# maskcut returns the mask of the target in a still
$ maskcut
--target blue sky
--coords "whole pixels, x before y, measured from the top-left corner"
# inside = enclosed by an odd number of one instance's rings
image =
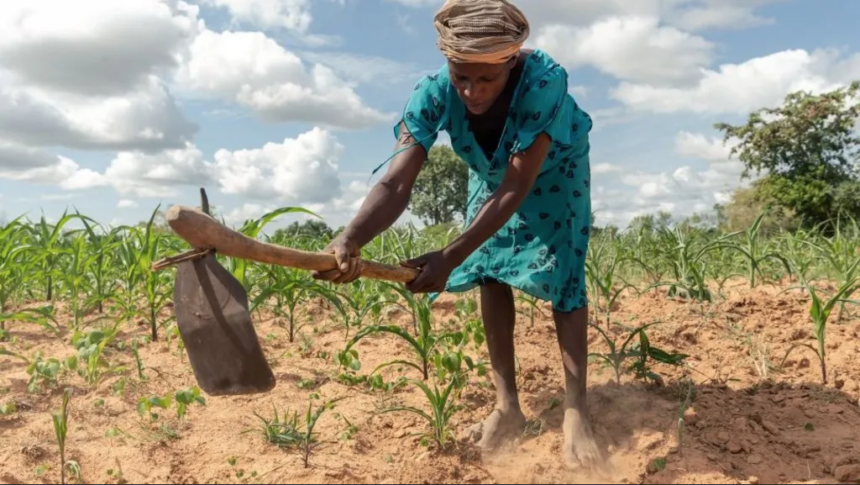
[[[74,207],[104,223],[134,223],[147,218],[157,204],[196,204],[198,186],[205,185],[212,201],[233,224],[284,205],[302,205],[320,213],[332,227],[347,223],[366,194],[371,171],[391,154],[393,124],[418,77],[442,65],[431,18],[440,0],[203,0],[187,3],[176,0],[128,0],[120,11],[113,0],[8,0],[0,6],[0,219],[27,213],[34,220],[43,211],[51,219]],[[860,78],[860,39],[851,20],[860,18],[860,2],[849,0],[602,0],[519,0],[532,25],[528,46],[542,48],[569,69],[572,96],[596,119],[592,137],[593,199],[599,222],[623,225],[636,215],[666,209],[681,217],[723,201],[739,183],[740,168],[711,127],[715,121],[740,122],[750,110],[777,103],[795,88],[822,91]]]

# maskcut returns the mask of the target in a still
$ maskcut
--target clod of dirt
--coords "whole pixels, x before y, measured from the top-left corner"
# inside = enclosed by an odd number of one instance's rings
[[[748,482],[752,485],[757,485],[761,482],[760,481],[759,477],[755,476],[750,476]]]
[[[838,482],[842,483],[855,483],[860,482],[860,465],[847,465],[836,468],[834,476]]]
[[[687,425],[691,426],[695,426],[700,420],[698,414],[695,410],[690,408],[685,411],[684,416],[684,421]]]
[[[730,453],[735,454],[739,454],[744,451],[744,449],[742,445],[736,441],[731,441],[728,446],[728,449]]]
[[[762,463],[763,462],[763,458],[761,456],[757,455],[751,455],[747,458],[747,462],[752,465],[757,465]]]

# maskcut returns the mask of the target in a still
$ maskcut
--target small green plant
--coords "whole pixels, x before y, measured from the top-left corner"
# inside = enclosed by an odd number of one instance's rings
[[[7,403],[0,405],[0,416],[8,416],[17,413],[17,406],[15,402],[7,402]]]
[[[66,469],[68,468],[72,475],[76,477],[77,481],[81,482],[81,466],[75,461],[66,461],[66,443],[68,431],[68,408],[72,390],[66,389],[63,394],[62,405],[59,411],[51,414],[56,438],[59,449],[60,459],[61,484],[66,484]]]
[[[273,404],[273,418],[266,418],[255,412],[254,414],[262,423],[258,429],[264,437],[266,442],[282,448],[298,448],[302,450],[304,467],[308,469],[310,456],[314,448],[318,446],[314,430],[320,418],[326,411],[334,409],[336,403],[345,398],[338,398],[327,401],[314,409],[314,402],[320,399],[319,395],[315,393],[309,397],[308,407],[304,417],[304,423],[300,422],[299,411],[294,411],[291,417],[287,411],[280,417]]]
[[[379,413],[406,412],[414,414],[426,420],[430,426],[432,432],[421,435],[421,444],[426,447],[432,439],[441,450],[450,442],[452,430],[449,425],[451,419],[460,408],[456,403],[461,390],[462,379],[456,379],[452,378],[444,389],[440,389],[435,383],[433,390],[424,382],[416,380],[409,381],[423,392],[430,407],[430,412],[411,406],[396,406],[384,410]]]
[[[822,379],[822,383],[826,385],[828,381],[828,377],[826,361],[826,348],[825,343],[827,323],[833,310],[837,304],[848,303],[860,304],[860,302],[848,299],[854,293],[860,290],[860,277],[856,277],[840,285],[834,294],[827,298],[822,298],[815,286],[804,280],[801,286],[807,290],[811,299],[809,313],[813,326],[813,331],[818,343],[818,349],[807,344],[795,344],[788,349],[779,368],[783,368],[789,356],[796,348],[803,347],[811,349],[819,357]],[[853,266],[860,266],[860,257]]]
[[[636,360],[629,368],[635,373],[637,378],[659,380],[659,377],[650,370],[647,363],[649,358],[658,362],[674,366],[680,365],[688,356],[683,354],[669,353],[655,347],[651,346],[645,330],[660,322],[653,322],[639,327],[630,332],[623,344],[619,347],[614,339],[610,338],[608,334],[598,326],[593,324],[589,325],[598,331],[609,348],[609,353],[605,354],[599,353],[591,353],[589,357],[603,360],[614,370],[617,385],[621,383],[621,377],[624,369],[623,364],[629,357]],[[634,341],[638,337],[639,343]]]
[[[157,413],[153,411],[154,408],[166,410],[170,409],[174,403],[175,405],[177,419],[181,420],[185,418],[189,406],[195,403],[205,406],[207,402],[197,386],[190,388],[176,391],[173,395],[169,394],[162,396],[151,396],[142,398],[138,401],[137,410],[138,414],[143,417],[148,415],[152,422],[157,421],[160,417]]]

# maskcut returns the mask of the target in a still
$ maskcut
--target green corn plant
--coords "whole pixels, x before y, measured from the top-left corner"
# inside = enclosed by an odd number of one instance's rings
[[[542,300],[536,297],[520,291],[515,292],[515,301],[524,303],[526,307],[526,311],[516,310],[520,313],[524,313],[530,320],[530,327],[534,327],[535,319],[538,314],[543,318],[547,318],[541,309]]]
[[[92,259],[88,265],[90,277],[90,290],[87,300],[87,306],[96,306],[99,313],[104,313],[104,303],[116,295],[116,286],[111,283],[111,279],[115,276],[114,271],[115,256],[120,242],[117,237],[118,231],[106,231],[99,225],[102,230],[102,235],[96,232],[94,226],[86,219],[82,219],[88,238],[89,244],[93,254]]]
[[[427,400],[430,408],[429,412],[412,406],[395,406],[382,410],[380,414],[399,412],[404,412],[416,415],[426,421],[431,429],[430,433],[423,433],[421,439],[422,444],[426,446],[432,440],[440,449],[444,449],[452,439],[452,431],[450,425],[451,418],[462,408],[456,404],[462,390],[462,379],[452,378],[442,390],[434,383],[432,390],[426,383],[415,380],[408,381],[420,389]]]
[[[77,219],[81,220],[86,219],[91,221],[93,220],[80,214],[71,214],[65,213],[54,226],[49,225],[43,214],[38,224],[27,226],[31,232],[33,243],[38,251],[37,259],[41,278],[45,285],[45,299],[52,302],[54,296],[53,276],[57,274],[60,251],[64,240],[63,229],[70,221]]]
[[[20,291],[21,285],[27,275],[33,273],[32,269],[35,264],[32,254],[33,246],[27,243],[28,228],[19,222],[22,217],[20,216],[4,226],[0,226],[0,313],[7,312],[11,300],[14,293]],[[4,322],[0,320],[0,329],[5,329]]]
[[[285,319],[287,323],[289,343],[294,343],[298,331],[304,326],[296,322],[296,307],[314,297],[322,298],[337,308],[340,313],[344,311],[337,293],[326,286],[307,277],[306,272],[278,266],[265,267],[269,283],[262,288],[260,292],[253,300],[250,305],[250,311],[254,312],[269,299],[274,299],[274,304],[269,306],[276,317]]]
[[[304,214],[313,216],[321,219],[321,217],[311,211],[298,207],[283,207],[267,213],[257,219],[246,220],[238,231],[249,238],[256,239],[259,237],[265,227],[279,217],[288,214]],[[228,258],[228,263],[227,268],[231,273],[246,289],[250,293],[254,291],[249,276],[249,269],[252,263],[240,258]]]
[[[110,247],[93,248],[86,234],[77,234],[70,236],[69,245],[59,251],[68,256],[68,264],[64,271],[60,272],[57,276],[67,291],[73,319],[72,324],[73,331],[110,317],[103,315],[88,322],[84,322],[85,315],[98,306],[102,301],[92,299],[91,295],[93,283],[92,278],[92,268],[103,255],[100,251],[108,251]]]
[[[834,237],[827,239],[822,238],[819,242],[803,241],[824,258],[828,264],[827,272],[833,275],[840,287],[850,283],[860,276],[860,247],[858,247],[857,238],[851,238],[843,232],[840,225],[838,225]],[[842,320],[844,311],[844,302],[840,302],[837,322]]]
[[[719,248],[726,236],[721,236],[715,239],[702,242],[707,237],[698,229],[680,225],[674,228],[662,227],[657,229],[661,250],[660,256],[672,269],[671,273],[673,277],[671,281],[660,282],[650,285],[646,291],[663,286],[669,286],[668,297],[675,297],[680,295],[679,290],[683,290],[689,298],[701,303],[714,301],[706,283],[708,262],[706,258],[711,252]],[[638,259],[633,259],[642,264]]]
[[[621,266],[630,259],[616,252],[612,255],[608,255],[611,242],[607,242],[604,238],[601,244],[590,244],[588,249],[589,257],[586,261],[586,275],[591,291],[594,296],[597,309],[601,309],[601,299],[607,327],[611,326],[611,312],[615,303],[625,290],[629,288],[639,293],[635,286],[624,281],[618,274]],[[621,285],[616,284],[620,279]]]
[[[7,313],[0,311],[0,330],[6,329],[6,322],[14,322],[36,324],[54,336],[60,336],[60,326],[55,317],[56,312],[54,305],[43,306],[43,307],[24,309]],[[9,332],[2,331],[0,336],[7,334]],[[6,339],[0,338],[1,341]]]
[[[653,322],[637,327],[631,331],[621,346],[601,328],[593,323],[588,324],[593,328],[597,330],[609,348],[609,353],[590,353],[589,358],[603,361],[614,371],[616,383],[620,385],[624,367],[624,363],[628,358],[636,361],[631,367],[639,378],[654,377],[647,369],[647,361],[649,357],[658,362],[674,366],[681,364],[688,356],[681,354],[672,354],[651,346],[645,330],[661,322]],[[639,337],[639,343],[634,342]]]
[[[777,240],[778,250],[790,264],[794,274],[790,276],[792,281],[796,280],[799,282],[804,279],[808,279],[810,272],[816,259],[816,254],[814,250],[813,240],[814,236],[810,231],[801,228],[792,233],[784,233]]]
[[[819,290],[808,281],[804,281],[802,286],[809,293],[811,301],[809,309],[809,315],[813,325],[813,331],[818,344],[817,349],[807,344],[795,344],[788,349],[779,368],[783,368],[789,356],[796,348],[805,347],[815,352],[819,359],[823,384],[828,384],[828,376],[826,360],[826,331],[829,318],[835,306],[842,303],[859,303],[849,299],[855,292],[860,291],[860,277],[855,277],[854,279],[843,283],[838,287],[835,293],[828,298],[824,298],[819,294]]]
[[[748,264],[748,272],[747,277],[749,281],[750,288],[755,288],[757,285],[757,276],[763,276],[761,268],[762,263],[770,259],[775,260],[782,264],[789,276],[792,272],[790,264],[782,255],[775,251],[769,249],[766,244],[763,248],[761,238],[761,227],[764,219],[768,213],[767,209],[758,216],[750,227],[743,231],[727,235],[726,238],[730,238],[740,234],[743,239],[742,243],[731,241],[724,242],[719,246],[729,248],[738,251],[745,257]]]
[[[406,342],[416,358],[417,362],[399,359],[384,363],[378,366],[371,374],[372,375],[384,368],[396,365],[401,365],[415,369],[420,372],[425,381],[429,378],[430,366],[434,359],[434,355],[441,341],[454,337],[455,333],[447,333],[439,336],[435,335],[432,326],[432,315],[430,299],[426,296],[415,296],[402,287],[384,283],[390,288],[397,292],[408,302],[408,306],[415,317],[418,331],[416,337],[397,325],[374,325],[363,328],[347,344],[344,350],[337,355],[338,360],[341,365],[355,369],[358,353],[353,347],[359,342],[370,335],[379,334],[388,334],[396,336]]]
[[[379,319],[383,307],[388,303],[378,289],[378,285],[372,281],[364,279],[360,279],[335,292],[340,302],[336,308],[345,328],[345,338],[349,338],[351,327],[360,328],[369,315],[374,322]]]
[[[146,315],[150,325],[152,341],[158,341],[158,314],[171,296],[173,288],[172,281],[167,272],[152,270],[152,264],[162,256],[162,246],[166,241],[166,235],[162,232],[154,229],[154,223],[160,204],[154,212],[143,230],[138,232],[140,252],[137,262],[137,269],[142,276],[147,307]]]
[[[141,289],[144,285],[144,274],[140,270],[139,259],[143,248],[139,246],[140,237],[135,236],[140,229],[135,227],[127,226],[113,228],[112,232],[118,240],[118,244],[116,248],[116,269],[118,273],[116,284],[117,293],[114,302],[121,310],[120,319],[127,321],[135,319],[139,313],[138,302],[140,298]]]
[[[66,461],[66,443],[68,435],[68,408],[72,390],[66,389],[63,394],[62,405],[59,411],[51,413],[56,438],[59,449],[60,459],[61,484],[66,484],[66,469],[69,468],[76,477],[80,483],[81,467],[76,461]]]
[[[320,418],[326,411],[334,409],[336,403],[345,398],[338,398],[326,401],[314,410],[313,405],[314,401],[319,399],[319,394],[312,394],[309,399],[308,408],[305,417],[305,429],[301,438],[304,451],[304,468],[309,468],[309,461],[312,450],[316,447],[317,443],[314,434],[314,430]]]

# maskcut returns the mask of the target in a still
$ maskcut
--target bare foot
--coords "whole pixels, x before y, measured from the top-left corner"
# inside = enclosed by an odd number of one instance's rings
[[[589,423],[586,416],[574,407],[566,409],[563,428],[564,434],[564,454],[565,464],[572,469],[580,466],[590,470],[603,465],[603,458],[598,448]]]
[[[503,412],[497,408],[482,422],[475,425],[468,430],[466,434],[467,438],[483,450],[493,450],[506,441],[513,439],[522,434],[526,424],[526,419],[520,410]]]

